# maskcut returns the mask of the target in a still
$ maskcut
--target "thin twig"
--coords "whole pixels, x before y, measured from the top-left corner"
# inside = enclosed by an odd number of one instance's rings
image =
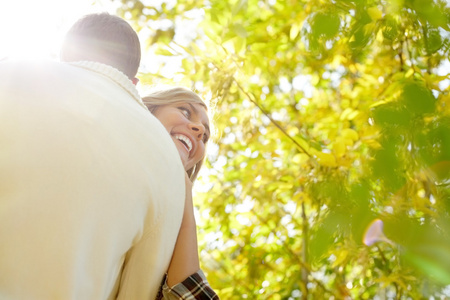
[[[288,134],[284,128],[273,119],[270,115],[256,100],[252,99],[251,95],[243,89],[243,88],[237,80],[233,77],[233,81],[237,84],[238,88],[245,94],[249,101],[253,103],[271,122],[273,124],[287,137],[295,144],[300,151],[311,157],[311,154],[302,146],[292,137]]]

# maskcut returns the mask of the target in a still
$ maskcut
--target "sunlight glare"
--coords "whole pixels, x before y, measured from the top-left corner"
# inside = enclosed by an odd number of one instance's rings
[[[4,58],[57,58],[60,45],[65,33],[75,21],[85,14],[104,11],[111,13],[115,13],[111,1],[79,0],[26,0],[22,1],[0,0],[0,5],[2,8],[0,11],[0,38],[2,42],[0,49],[0,60]]]

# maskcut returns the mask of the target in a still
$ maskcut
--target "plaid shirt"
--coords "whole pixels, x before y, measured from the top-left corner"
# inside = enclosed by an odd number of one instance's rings
[[[190,276],[180,283],[171,288],[167,284],[167,276],[164,277],[161,287],[156,300],[164,299],[171,300],[219,300],[218,295],[213,291],[208,282],[203,272],[200,270],[197,272]]]

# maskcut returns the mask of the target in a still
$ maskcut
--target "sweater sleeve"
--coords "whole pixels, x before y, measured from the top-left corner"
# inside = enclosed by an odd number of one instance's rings
[[[202,270],[200,270],[195,273],[191,275],[182,282],[170,288],[167,283],[167,277],[164,277],[158,296],[155,300],[193,300],[197,299],[204,300],[219,300],[218,296],[210,286]]]

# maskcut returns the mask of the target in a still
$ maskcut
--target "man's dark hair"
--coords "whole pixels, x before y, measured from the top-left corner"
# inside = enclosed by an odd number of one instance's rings
[[[93,61],[103,63],[114,67],[128,76],[131,80],[135,78],[140,63],[141,55],[140,43],[137,34],[131,26],[120,17],[104,13],[86,15],[77,21],[71,28],[66,35],[61,49],[60,56],[61,61],[69,62],[82,61]]]

